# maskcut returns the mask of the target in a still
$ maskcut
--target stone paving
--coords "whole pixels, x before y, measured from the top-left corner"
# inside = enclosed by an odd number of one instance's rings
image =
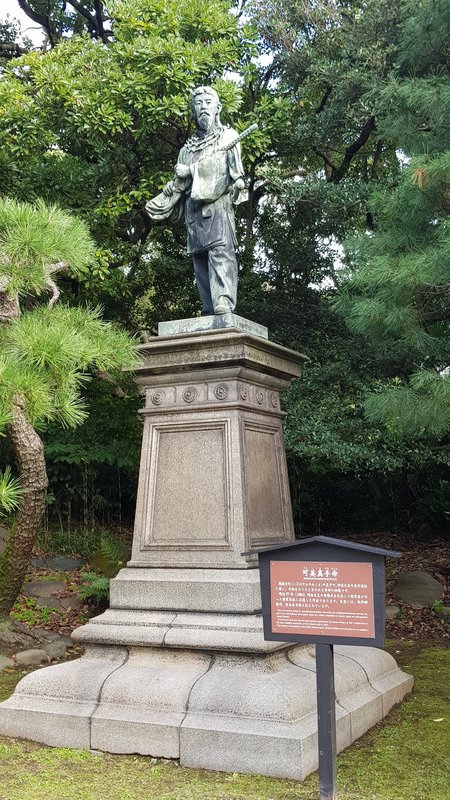
[[[0,671],[15,666],[29,666],[43,664],[66,657],[68,648],[74,648],[71,639],[56,632],[36,627],[28,628],[24,625],[16,625],[14,630],[0,629]],[[59,611],[63,611],[78,609],[84,605],[84,601],[75,593],[68,593],[68,582],[61,580],[52,580],[51,577],[25,582],[22,594],[26,597],[32,598],[37,608],[45,607]],[[44,569],[55,574],[75,570],[85,565],[85,560],[69,556],[58,555],[52,556],[32,557],[32,566],[38,569]],[[4,550],[8,534],[8,530],[0,525],[0,556]],[[1,652],[12,653],[12,657]]]

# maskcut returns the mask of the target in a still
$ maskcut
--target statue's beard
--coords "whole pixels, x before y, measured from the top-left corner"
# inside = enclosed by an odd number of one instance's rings
[[[207,133],[216,127],[216,121],[215,116],[206,112],[198,115],[196,120],[198,132]]]

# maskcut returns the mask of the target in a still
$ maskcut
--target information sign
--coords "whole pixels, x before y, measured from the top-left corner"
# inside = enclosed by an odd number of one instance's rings
[[[371,563],[318,561],[276,561],[270,560],[271,613],[272,633],[340,637],[375,638],[373,572]]]
[[[336,711],[334,677],[334,644],[383,646],[385,614],[385,557],[398,557],[396,552],[323,536],[318,536],[258,550],[260,573],[264,638],[269,641],[314,643],[316,652],[317,705],[318,715],[319,792],[321,800],[337,800],[336,775]]]

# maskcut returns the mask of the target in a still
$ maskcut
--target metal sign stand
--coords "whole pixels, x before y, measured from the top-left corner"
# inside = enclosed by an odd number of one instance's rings
[[[316,661],[317,703],[318,727],[319,779],[319,794],[320,800],[337,800],[336,736],[335,692],[334,673],[334,652],[333,645],[315,643]]]

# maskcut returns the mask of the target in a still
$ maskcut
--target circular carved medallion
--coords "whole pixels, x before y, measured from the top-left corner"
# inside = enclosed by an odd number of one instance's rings
[[[247,400],[248,396],[248,387],[244,385],[240,387],[240,396],[243,400]]]
[[[276,393],[274,391],[271,396],[271,406],[272,404],[273,408],[277,408],[278,406],[278,397]]]
[[[216,398],[220,400],[224,400],[228,397],[229,391],[229,387],[225,384],[219,384],[215,389],[214,393],[215,393]]]
[[[197,388],[190,386],[192,387],[187,387],[183,392],[183,398],[187,403],[191,403],[197,398],[198,392]]]
[[[158,390],[154,391],[152,395],[151,396],[151,402],[156,405],[160,405],[164,402],[165,398],[165,392],[162,388]]]
[[[256,399],[258,403],[258,404],[262,404],[264,399],[264,393],[262,389],[258,389],[256,392]]]

